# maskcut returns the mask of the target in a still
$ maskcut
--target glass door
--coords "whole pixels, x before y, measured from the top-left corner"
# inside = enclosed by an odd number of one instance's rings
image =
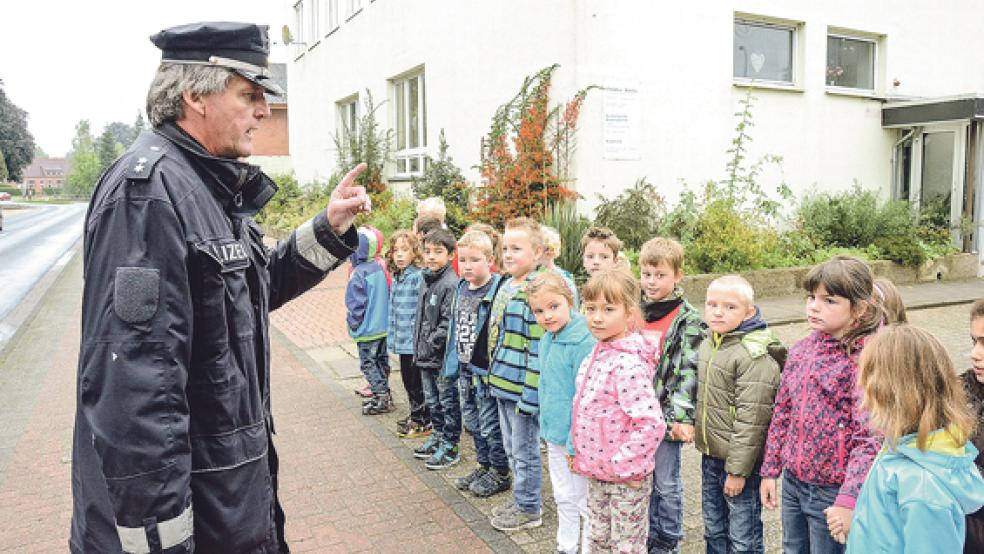
[[[897,145],[896,198],[906,198],[926,216],[936,223],[950,225],[954,245],[961,247],[960,224],[963,209],[965,161],[966,122],[954,124],[935,124],[916,129],[911,138]]]

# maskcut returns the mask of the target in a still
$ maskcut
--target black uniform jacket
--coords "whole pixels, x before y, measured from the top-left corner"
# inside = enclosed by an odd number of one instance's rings
[[[90,205],[84,229],[84,292],[72,468],[73,512],[70,543],[72,552],[99,553],[134,552],[283,552],[282,515],[276,496],[277,461],[271,440],[269,313],[316,284],[350,255],[358,243],[354,228],[336,237],[322,212],[268,251],[261,242],[261,231],[251,218],[274,194],[276,187],[256,166],[212,156],[173,123],[141,134],[133,145],[100,179]]]

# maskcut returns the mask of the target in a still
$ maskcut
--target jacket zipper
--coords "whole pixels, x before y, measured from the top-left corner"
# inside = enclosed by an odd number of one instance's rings
[[[702,426],[702,435],[705,448],[706,454],[710,455],[710,450],[707,438],[707,425],[706,421],[708,394],[708,387],[706,382],[704,388],[704,395],[701,418]],[[713,361],[723,340],[723,337],[712,337],[713,347],[707,365],[708,375],[706,381],[709,381],[710,377],[709,373],[713,368]]]

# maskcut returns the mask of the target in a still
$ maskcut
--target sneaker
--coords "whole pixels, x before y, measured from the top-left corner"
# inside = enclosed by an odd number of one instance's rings
[[[432,470],[438,470],[447,468],[459,462],[460,458],[459,450],[457,445],[453,445],[443,442],[425,463],[426,468]]]
[[[363,404],[362,411],[363,415],[377,415],[392,412],[394,408],[391,395],[387,393],[374,396],[369,402]]]
[[[542,525],[542,517],[541,513],[531,514],[517,509],[492,519],[491,523],[492,527],[500,531],[514,531],[538,527]]]
[[[514,501],[515,500],[511,498],[504,503],[494,506],[491,511],[492,518],[496,518],[518,509]]]
[[[459,478],[455,481],[455,485],[458,490],[463,491],[469,490],[470,486],[476,481],[482,478],[489,470],[487,467],[481,465],[465,476]]]
[[[510,490],[511,483],[511,479],[508,473],[504,475],[493,469],[487,471],[485,475],[475,481],[470,485],[469,489],[476,497],[483,498],[489,497],[499,493]]]
[[[416,438],[430,435],[432,431],[432,427],[430,423],[423,424],[415,422],[411,422],[407,427],[398,432],[398,436],[405,438]]]
[[[431,435],[424,444],[414,450],[413,453],[414,457],[420,459],[428,459],[434,454],[438,447],[439,440],[437,436]]]

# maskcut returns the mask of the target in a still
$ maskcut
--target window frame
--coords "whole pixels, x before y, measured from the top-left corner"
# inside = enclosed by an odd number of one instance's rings
[[[803,52],[804,40],[802,36],[804,25],[803,21],[798,21],[745,13],[735,12],[732,21],[732,58],[734,58],[735,44],[735,25],[740,24],[784,30],[790,32],[790,69],[791,81],[780,81],[768,79],[759,79],[737,76],[735,64],[732,63],[731,79],[734,86],[739,87],[748,87],[763,88],[803,92],[803,70],[805,63]]]
[[[327,4],[325,12],[325,21],[326,25],[325,36],[329,36],[340,27],[340,20],[338,14],[338,0],[326,0]]]
[[[828,27],[825,37],[824,69],[826,73],[829,50],[828,40],[832,37],[871,43],[873,47],[871,74],[872,88],[864,88],[830,85],[825,72],[823,82],[827,93],[860,96],[876,96],[881,89],[880,84],[882,80],[882,61],[884,36],[872,33],[868,33],[840,28]]]
[[[390,80],[390,87],[392,102],[392,116],[394,136],[394,177],[406,179],[421,176],[426,168],[427,146],[426,74],[424,68],[420,67]],[[412,123],[410,106],[411,94],[409,83],[414,80],[418,80],[417,93],[418,119],[416,132],[417,146],[411,146],[413,137],[411,133]],[[417,170],[411,169],[412,162],[417,162]],[[399,147],[402,138],[404,147]]]
[[[350,130],[357,135],[358,133],[358,124],[360,115],[359,110],[359,102],[360,98],[358,92],[343,98],[336,102],[337,130],[340,137],[344,137],[345,131]],[[354,126],[350,129],[348,126],[350,123]],[[350,119],[354,116],[354,120]]]
[[[311,43],[308,46],[309,50],[319,44],[321,36],[321,31],[320,27],[321,23],[320,6],[320,0],[308,0],[308,7]]]
[[[306,43],[306,34],[308,30],[307,28],[305,16],[305,0],[298,0],[293,4],[294,25],[297,36],[293,37],[293,42],[302,44]]]

